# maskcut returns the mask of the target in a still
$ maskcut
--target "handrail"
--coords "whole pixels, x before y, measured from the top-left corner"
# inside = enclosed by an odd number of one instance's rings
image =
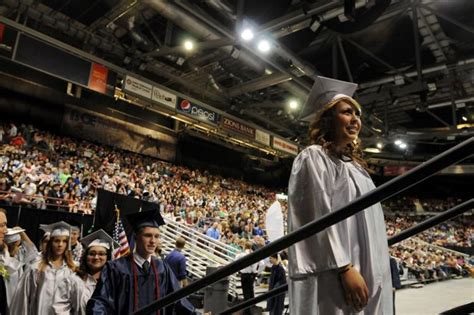
[[[474,137],[472,137],[426,162],[421,164],[402,175],[389,181],[369,192],[345,206],[316,220],[311,222],[296,230],[278,239],[264,247],[245,256],[213,272],[207,276],[190,284],[186,287],[178,290],[160,299],[155,301],[135,312],[134,314],[147,314],[153,312],[179,300],[211,284],[267,257],[276,252],[280,251],[345,219],[371,206],[405,190],[433,175],[448,166],[464,159],[471,155],[474,150]]]
[[[398,234],[388,239],[388,246],[391,246],[423,231],[449,219],[453,218],[471,209],[474,204],[474,198],[469,200],[452,208],[433,218],[426,220],[414,227],[409,228]],[[227,309],[220,314],[224,315],[233,313],[247,308],[262,301],[282,294],[288,290],[288,284],[284,284],[265,293],[251,299],[242,302]]]

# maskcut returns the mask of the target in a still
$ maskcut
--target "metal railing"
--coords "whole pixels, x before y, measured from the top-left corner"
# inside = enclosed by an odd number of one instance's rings
[[[474,198],[473,198],[433,218],[427,220],[413,227],[409,228],[398,234],[392,237],[388,241],[388,247],[407,239],[423,231],[447,220],[455,217],[463,213],[472,209],[474,205]],[[225,310],[225,311],[219,314],[230,314],[250,307],[253,305],[273,297],[285,294],[288,289],[288,284],[285,284],[256,297],[245,301]]]
[[[184,223],[178,223],[168,217],[164,217],[166,224],[160,228],[161,234],[162,250],[166,253],[171,252],[175,247],[175,242],[178,237],[185,238],[186,244],[183,254],[187,257],[187,271],[192,275],[199,279],[206,275],[207,266],[225,266],[236,259],[228,253],[237,252],[235,248],[215,239],[209,237],[190,227]],[[238,278],[236,275],[232,275],[229,279],[229,294],[237,299],[238,296],[237,290]]]
[[[473,154],[474,150],[474,136],[444,152],[424,163],[417,166],[403,175],[397,177],[367,193],[343,207],[335,211],[305,225],[298,229],[276,240],[268,245],[241,258],[219,269],[205,277],[192,283],[188,286],[172,293],[158,300],[153,302],[133,314],[146,314],[162,308],[179,300],[207,286],[233,274],[244,268],[288,247],[321,231],[332,225],[337,223],[371,206],[376,203],[383,201],[409,188],[435,174],[450,165],[463,160]]]

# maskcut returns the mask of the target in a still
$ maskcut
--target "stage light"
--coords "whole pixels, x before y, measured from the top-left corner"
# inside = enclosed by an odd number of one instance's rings
[[[400,139],[396,139],[398,140],[395,140],[394,144],[395,142],[395,145],[400,146],[401,143],[402,145],[402,141]]]
[[[298,102],[295,100],[290,100],[289,103],[289,107],[292,109],[296,109],[298,106]]]
[[[378,142],[376,145],[376,146],[378,149],[382,149],[383,147],[383,143],[382,142]]]
[[[402,142],[402,143],[399,144],[399,147],[402,149],[406,149],[407,148],[407,144]]]
[[[260,52],[265,53],[269,52],[271,47],[269,41],[265,39],[261,39],[263,40],[260,40],[257,47]]]
[[[241,38],[246,41],[250,41],[251,40],[254,38],[254,34],[252,30],[249,28],[247,28],[243,30],[241,34]]]
[[[186,40],[184,43],[184,48],[188,51],[189,51],[193,50],[194,46],[194,43],[190,40]]]
[[[462,120],[466,122],[468,121],[466,120],[468,120],[466,116],[462,116]]]

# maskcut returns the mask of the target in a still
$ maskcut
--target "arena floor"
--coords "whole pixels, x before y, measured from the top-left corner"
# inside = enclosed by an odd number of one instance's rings
[[[396,311],[397,315],[409,315],[413,314],[420,315],[439,314],[439,313],[474,301],[474,278],[463,278],[463,279],[444,281],[426,285],[422,288],[408,288],[397,291],[396,300]]]

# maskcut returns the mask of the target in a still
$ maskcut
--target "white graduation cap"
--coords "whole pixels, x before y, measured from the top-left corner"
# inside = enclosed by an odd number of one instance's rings
[[[99,230],[94,232],[83,238],[82,237],[81,243],[87,248],[94,246],[100,246],[106,248],[107,250],[116,248],[120,246],[120,245],[113,240],[113,238],[102,229]]]
[[[47,225],[40,225],[40,229],[41,229],[47,233],[51,233],[50,234],[51,237],[60,236],[66,236],[70,237],[72,226],[67,223],[63,221],[58,222]]]
[[[8,228],[7,232],[5,235],[5,242],[8,244],[10,244],[21,240],[21,238],[20,234],[26,230],[24,229],[16,229]]]
[[[307,121],[312,121],[318,113],[328,109],[334,105],[340,100],[345,99],[352,103],[360,110],[360,105],[352,97],[356,90],[358,85],[354,83],[348,82],[320,76],[317,77],[313,85],[307,100],[300,115],[300,119]]]

